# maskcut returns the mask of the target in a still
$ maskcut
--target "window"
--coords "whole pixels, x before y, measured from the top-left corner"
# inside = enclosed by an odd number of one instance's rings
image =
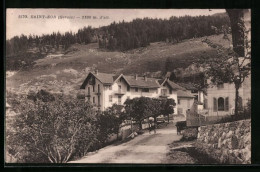
[[[208,100],[206,99],[204,99],[204,109],[208,109]]]
[[[95,85],[93,85],[93,92],[95,92]]]
[[[88,95],[90,95],[90,87],[88,87]]]
[[[100,85],[98,83],[98,93],[100,93]]]
[[[127,86],[127,91],[130,91],[130,86]]]
[[[118,90],[120,93],[121,89],[121,85],[118,85]]]
[[[118,99],[118,105],[121,105],[121,96],[119,94]]]
[[[143,87],[142,92],[149,92],[149,88],[144,88]]]
[[[138,88],[135,88],[135,92],[138,92]]]
[[[93,97],[93,102],[95,105],[95,97]]]
[[[229,97],[226,97],[225,100],[225,111],[229,111]]]
[[[218,99],[218,111],[224,111],[224,98],[220,97]]]
[[[216,112],[217,110],[217,99],[215,98],[213,98],[213,111]]]
[[[98,96],[98,105],[100,105],[100,96]]]
[[[181,104],[181,102],[179,98],[178,100],[178,104]]]
[[[109,95],[109,102],[112,102],[112,95]]]

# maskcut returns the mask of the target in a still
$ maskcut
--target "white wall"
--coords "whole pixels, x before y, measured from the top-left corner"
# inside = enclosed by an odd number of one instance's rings
[[[99,80],[95,78],[95,83],[94,88],[95,86],[95,92],[93,92],[93,85],[89,85],[89,84],[88,82],[85,88],[85,101],[88,101],[88,96],[87,98],[88,92],[88,87],[90,87],[90,102],[94,104],[93,101],[93,97],[95,97],[95,105],[98,105],[98,95],[95,93],[98,93],[98,84],[100,87],[100,105],[101,105],[100,109],[103,110],[104,103],[103,100],[104,93],[103,90],[103,85]]]
[[[179,98],[181,97],[178,98],[180,103],[179,102],[179,105],[177,101],[177,112],[179,112],[179,114],[181,109],[182,109],[182,113],[181,114],[185,115],[186,117],[186,112],[189,108],[190,110],[194,102],[194,98]]]
[[[234,84],[232,84],[224,83],[224,88],[218,88],[215,86],[209,87],[207,90],[208,107],[209,111],[209,115],[225,115],[234,113],[235,101],[235,88]],[[242,97],[242,102],[244,107],[247,103],[249,98],[250,100],[251,98],[251,77],[247,78],[246,79],[239,90],[239,96]],[[229,97],[229,111],[221,111],[213,112],[213,100],[214,96],[217,100],[220,97],[227,98],[225,97]]]

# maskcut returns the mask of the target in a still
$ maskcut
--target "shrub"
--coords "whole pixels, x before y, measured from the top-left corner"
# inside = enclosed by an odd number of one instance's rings
[[[189,141],[197,139],[198,131],[198,129],[196,128],[186,128],[185,130],[184,128],[182,135],[183,133],[183,136],[181,140],[184,141]]]
[[[91,105],[82,101],[62,96],[52,99],[52,94],[42,99],[34,101],[24,98],[20,98],[18,103],[12,104],[14,109],[18,110],[19,114],[15,120],[13,126],[16,131],[8,134],[7,141],[7,146],[10,147],[11,153],[20,152],[19,158],[18,162],[41,162],[62,163],[66,162],[76,155],[80,153],[81,156],[85,154],[92,145],[96,143],[96,126],[94,125],[96,121],[95,113]]]

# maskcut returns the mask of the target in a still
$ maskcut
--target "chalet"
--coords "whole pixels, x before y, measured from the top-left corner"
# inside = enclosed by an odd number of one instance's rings
[[[98,107],[99,110],[103,111],[107,108],[112,106],[114,104],[122,105],[126,99],[132,99],[136,97],[141,97],[141,96],[153,98],[173,98],[177,103],[177,91],[182,88],[173,82],[168,79],[169,78],[163,79],[149,78],[145,76],[141,77],[136,76],[129,76],[121,74],[119,75],[103,73],[96,71],[94,72],[90,72],[87,76],[80,88],[85,90],[85,96],[86,101],[89,101]],[[177,106],[174,111],[177,113]]]

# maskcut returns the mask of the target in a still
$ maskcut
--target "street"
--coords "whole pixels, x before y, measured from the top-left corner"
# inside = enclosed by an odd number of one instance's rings
[[[177,135],[176,128],[171,122],[169,125],[161,129],[157,129],[156,134],[152,131],[150,135],[147,130],[143,135],[139,135],[135,138],[127,142],[118,145],[114,144],[103,148],[95,152],[91,152],[86,156],[81,159],[74,161],[68,163],[170,163],[167,160],[167,154],[169,151],[169,144],[180,139],[182,137],[179,135]]]

